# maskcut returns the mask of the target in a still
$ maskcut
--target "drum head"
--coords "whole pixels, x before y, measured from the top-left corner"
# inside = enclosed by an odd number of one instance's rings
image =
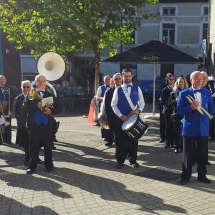
[[[132,127],[135,123],[137,119],[138,115],[134,114],[135,115],[131,115],[128,120],[125,121],[122,125],[122,130],[124,131]]]

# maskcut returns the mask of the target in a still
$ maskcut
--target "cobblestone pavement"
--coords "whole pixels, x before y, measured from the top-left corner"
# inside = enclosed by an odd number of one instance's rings
[[[57,119],[61,122],[57,138],[60,141],[55,144],[57,148],[53,153],[55,169],[54,173],[47,173],[43,165],[39,165],[34,175],[25,175],[26,168],[23,164],[24,160],[23,150],[15,145],[6,145],[0,146],[0,215],[38,215],[42,214],[49,215],[55,214],[62,215],[70,214],[74,215],[79,214],[114,214],[139,214],[143,215],[148,214],[195,214],[193,215],[215,214],[215,167],[215,142],[209,143],[209,159],[212,165],[208,166],[208,177],[214,182],[209,185],[201,183],[197,181],[196,165],[194,166],[192,178],[186,186],[179,186],[181,163],[181,154],[174,154],[172,149],[165,149],[163,144],[158,144],[159,136],[159,128],[158,119],[147,119],[150,124],[150,128],[147,134],[139,140],[138,158],[139,168],[132,168],[127,161],[121,170],[115,169],[115,158],[114,156],[115,148],[107,148],[101,140],[99,127],[91,124],[87,123],[87,118],[83,118],[81,114],[75,116],[69,112],[66,114],[61,114]],[[141,115],[148,115],[152,108],[150,104],[146,104],[146,112]],[[13,120],[13,143],[15,140],[15,120]],[[41,160],[43,158],[43,149],[40,153]]]

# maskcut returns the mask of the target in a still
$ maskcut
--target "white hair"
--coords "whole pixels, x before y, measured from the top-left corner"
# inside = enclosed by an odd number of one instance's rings
[[[190,76],[190,79],[193,79],[196,74],[201,74],[200,71],[193,71]]]
[[[113,75],[113,79],[115,79],[116,76],[120,75],[121,77],[121,74],[120,73],[116,73]]]

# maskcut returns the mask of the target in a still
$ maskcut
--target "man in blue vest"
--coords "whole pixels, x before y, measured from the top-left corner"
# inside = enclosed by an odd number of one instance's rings
[[[27,172],[27,174],[32,174],[36,170],[38,161],[38,155],[40,147],[42,142],[44,146],[45,166],[48,172],[53,172],[54,168],[52,158],[52,147],[53,135],[54,117],[51,115],[56,115],[62,111],[62,107],[52,92],[46,88],[46,78],[42,75],[37,75],[35,78],[35,82],[37,95],[44,98],[53,97],[53,108],[47,107],[42,110],[42,105],[41,100],[36,97],[33,99],[26,98],[23,105],[22,110],[28,114],[27,122],[27,126],[29,130],[30,136],[30,160]]]
[[[212,98],[211,92],[205,88],[201,88],[203,80],[202,74],[198,71],[195,71],[190,75],[191,87],[187,89],[180,92],[177,105],[177,115],[183,115],[184,117],[182,121],[183,125],[182,131],[183,139],[183,148],[182,167],[182,171],[180,184],[185,185],[189,182],[192,172],[193,159],[196,153],[198,167],[197,169],[198,173],[198,181],[205,183],[212,183],[206,176],[207,171],[205,166],[207,148],[209,131],[209,119],[206,114],[201,112],[200,107],[204,108],[209,114],[213,115],[215,112],[214,104]],[[187,97],[192,97],[194,101],[189,101]]]
[[[124,69],[122,72],[123,81],[123,85],[115,89],[112,100],[111,105],[115,114],[117,115],[116,121],[117,131],[117,136],[120,138],[117,138],[116,149],[116,155],[117,163],[116,167],[117,169],[121,169],[125,160],[127,155],[129,155],[129,160],[130,164],[134,167],[139,167],[139,165],[136,161],[137,159],[137,155],[138,141],[131,138],[125,133],[122,130],[122,125],[127,119],[128,121],[129,116],[135,114],[139,114],[143,109],[145,105],[145,104],[142,92],[140,88],[136,85],[132,84],[132,71],[129,69]],[[132,109],[127,99],[123,90],[123,89],[126,90],[133,104],[136,108],[137,109],[133,110]]]

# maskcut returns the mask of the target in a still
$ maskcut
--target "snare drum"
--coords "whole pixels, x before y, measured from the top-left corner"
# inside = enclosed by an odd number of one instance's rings
[[[122,125],[122,129],[130,138],[138,140],[139,139],[147,132],[148,128],[148,124],[142,120],[139,116],[134,114],[135,115],[131,115],[128,120],[125,121]]]

